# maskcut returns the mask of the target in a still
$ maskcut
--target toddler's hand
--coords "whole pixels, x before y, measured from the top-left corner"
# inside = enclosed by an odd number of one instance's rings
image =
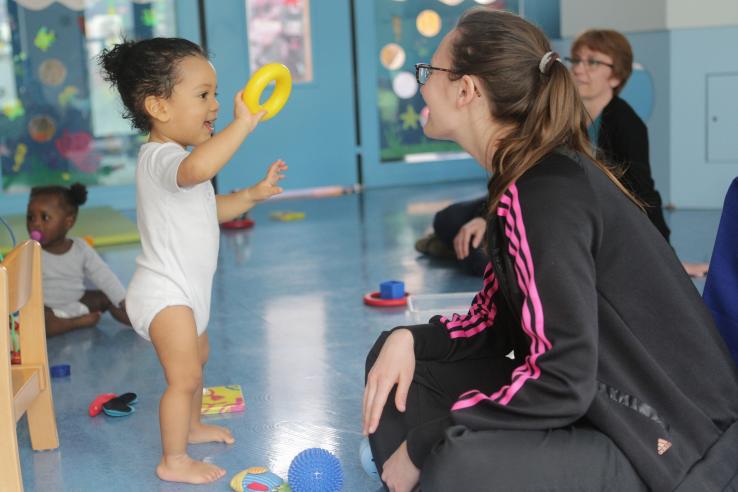
[[[284,190],[277,184],[285,177],[282,173],[288,169],[288,167],[281,159],[274,162],[270,165],[266,176],[263,180],[251,187],[249,195],[252,200],[256,202],[259,202],[278,194]]]
[[[262,111],[256,114],[252,114],[243,101],[242,95],[244,91],[240,90],[236,95],[234,99],[234,120],[242,120],[246,123],[249,133],[256,127],[262,118],[266,115],[266,111]]]

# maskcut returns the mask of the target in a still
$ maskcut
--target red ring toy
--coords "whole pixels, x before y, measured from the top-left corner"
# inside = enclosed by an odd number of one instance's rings
[[[227,229],[245,229],[250,228],[254,226],[254,221],[250,219],[236,219],[220,224],[222,228]]]
[[[407,298],[409,294],[406,292],[402,298],[392,299],[381,299],[379,290],[374,292],[368,293],[363,297],[364,304],[375,307],[394,307],[405,306],[407,302]]]

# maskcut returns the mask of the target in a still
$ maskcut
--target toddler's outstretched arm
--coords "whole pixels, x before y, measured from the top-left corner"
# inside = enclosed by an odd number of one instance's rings
[[[287,165],[281,160],[277,160],[270,165],[266,176],[263,180],[252,186],[232,193],[228,195],[216,195],[218,219],[220,223],[229,221],[249,210],[256,204],[282,192],[283,190],[278,184],[284,177],[283,172],[288,169]]]
[[[252,132],[267,111],[263,111],[253,115],[244,104],[242,98],[242,91],[238,91],[234,99],[234,119],[229,125],[205,142],[196,146],[187,158],[183,160],[179,166],[177,176],[177,184],[181,187],[189,187],[212,179],[230,159],[247,136]]]

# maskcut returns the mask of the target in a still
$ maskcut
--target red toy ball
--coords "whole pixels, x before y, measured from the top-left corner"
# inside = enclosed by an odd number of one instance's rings
[[[368,293],[363,298],[364,304],[375,307],[399,307],[407,305],[407,298],[409,294],[406,292],[402,298],[390,299],[384,299],[380,297],[380,291],[374,291],[376,292]]]

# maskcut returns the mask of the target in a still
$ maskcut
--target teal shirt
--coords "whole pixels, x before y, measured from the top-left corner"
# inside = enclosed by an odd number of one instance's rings
[[[596,152],[598,139],[601,123],[602,118],[602,114],[600,113],[597,118],[594,119],[592,123],[588,127],[588,135],[590,140],[592,144],[592,148],[593,152]]]

